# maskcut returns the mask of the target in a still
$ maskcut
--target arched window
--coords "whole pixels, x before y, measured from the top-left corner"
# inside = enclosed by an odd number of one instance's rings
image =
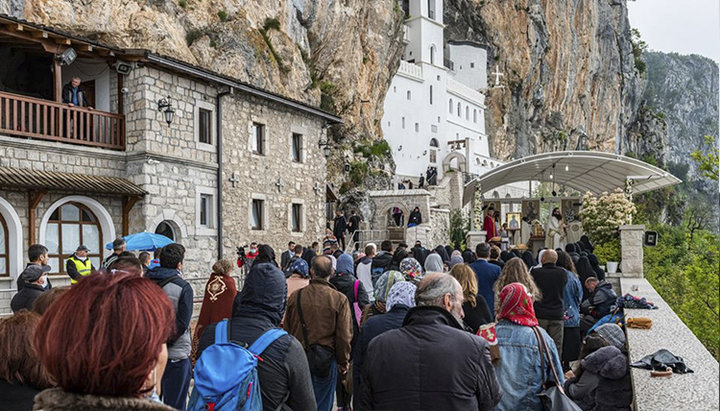
[[[475,108],[473,111],[473,122],[476,123],[477,123],[477,111]]]
[[[457,104],[457,116],[460,117],[461,117],[462,113],[461,115],[461,104],[459,101]]]
[[[55,209],[48,221],[45,231],[45,242],[48,249],[49,264],[52,268],[51,272],[56,273],[64,272],[66,259],[74,253],[79,245],[85,245],[90,249],[88,256],[95,268],[99,268],[102,248],[102,237],[101,228],[97,218],[89,208],[77,202],[68,202]]]
[[[1,213],[0,216],[0,277],[9,276],[9,245],[8,230],[7,225]]]
[[[449,99],[449,111],[451,115],[453,112],[453,100],[451,99]]]
[[[439,147],[439,144],[437,139],[436,138],[432,138],[430,141],[430,147]]]
[[[469,106],[466,106],[465,114],[466,120],[469,120]]]
[[[435,46],[433,45],[431,46],[430,47],[430,63],[431,65],[434,64],[435,60]]]
[[[155,234],[163,235],[173,241],[176,241],[176,236],[175,231],[171,223],[167,220],[160,223],[155,230]]]

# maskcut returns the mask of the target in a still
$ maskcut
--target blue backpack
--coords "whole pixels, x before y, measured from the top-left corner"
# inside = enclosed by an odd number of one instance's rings
[[[247,349],[229,340],[229,321],[225,319],[217,324],[215,331],[215,343],[204,350],[195,366],[194,375],[194,386],[187,409],[191,411],[250,410],[263,410],[260,386],[257,371],[258,358],[267,347],[279,338],[287,334],[283,329],[270,329],[263,334]]]

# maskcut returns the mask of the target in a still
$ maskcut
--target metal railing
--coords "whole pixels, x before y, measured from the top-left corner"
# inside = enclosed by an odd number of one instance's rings
[[[352,253],[356,248],[362,251],[368,243],[375,243],[379,247],[380,243],[388,238],[387,230],[356,230],[354,235],[350,235],[350,241],[347,242],[345,252]]]
[[[0,91],[0,133],[17,136],[118,150],[125,150],[125,119],[123,115],[101,111],[30,97]]]

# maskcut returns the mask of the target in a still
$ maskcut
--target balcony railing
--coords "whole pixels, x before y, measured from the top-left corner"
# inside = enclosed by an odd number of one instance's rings
[[[0,133],[17,136],[119,150],[125,150],[125,124],[123,115],[95,110],[19,95],[4,92],[0,92]]]

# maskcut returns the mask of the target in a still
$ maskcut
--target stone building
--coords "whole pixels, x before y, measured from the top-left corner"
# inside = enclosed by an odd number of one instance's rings
[[[0,58],[9,63],[0,66],[0,291],[0,313],[7,313],[16,278],[24,266],[28,246],[39,241],[50,248],[53,284],[65,284],[64,261],[81,242],[89,247],[95,267],[108,252],[104,245],[120,235],[143,231],[162,233],[187,247],[185,270],[187,277],[205,277],[217,257],[235,258],[235,247],[254,241],[268,243],[281,252],[290,238],[304,245],[320,238],[325,222],[326,183],[325,158],[318,144],[328,125],[341,119],[312,107],[171,58],[140,50],[120,50],[43,26],[3,16],[0,20]],[[92,109],[62,103],[62,88],[76,76],[80,77]]]

